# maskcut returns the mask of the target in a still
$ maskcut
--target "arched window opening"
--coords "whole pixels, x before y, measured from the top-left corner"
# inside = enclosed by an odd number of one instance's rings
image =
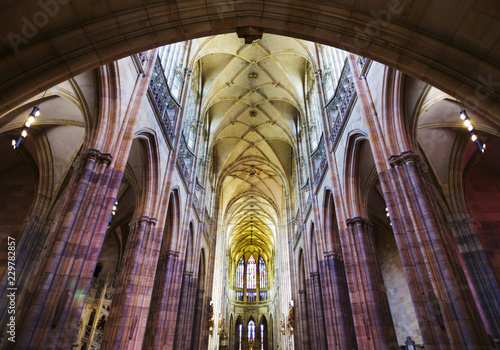
[[[247,336],[249,344],[253,344],[255,339],[255,322],[252,320],[250,320],[247,327]]]
[[[259,279],[260,289],[267,288],[267,272],[266,265],[262,257],[260,257],[259,260],[259,275],[260,281]]]
[[[256,289],[256,262],[253,256],[254,255],[251,255],[248,261],[247,266],[247,288],[250,289]]]
[[[238,327],[239,337],[239,345],[238,349],[241,350],[242,348],[242,325],[241,323]]]
[[[261,346],[261,350],[264,350],[264,326],[262,323],[260,326],[260,330]]]
[[[236,272],[236,288],[244,288],[244,259],[243,257],[239,260]]]

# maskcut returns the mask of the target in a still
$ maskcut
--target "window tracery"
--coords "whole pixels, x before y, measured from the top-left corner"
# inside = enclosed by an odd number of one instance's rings
[[[256,289],[256,262],[252,254],[248,260],[247,267],[247,288],[250,289]]]
[[[267,288],[267,270],[266,265],[262,257],[260,257],[259,260],[259,286],[261,289],[266,288]]]
[[[244,288],[244,259],[243,257],[239,260],[236,272],[236,288]]]

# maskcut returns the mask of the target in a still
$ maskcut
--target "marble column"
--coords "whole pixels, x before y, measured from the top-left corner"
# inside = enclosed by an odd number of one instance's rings
[[[346,220],[347,227],[345,237],[347,238],[346,247],[343,251],[346,264],[346,271],[357,341],[359,349],[378,349],[382,350],[399,349],[397,341],[382,274],[376,251],[373,228],[372,224],[368,220],[358,217]]]
[[[156,219],[145,216],[141,216],[130,224],[131,228],[120,267],[115,293],[102,343],[101,350],[107,350],[114,349],[119,350],[141,348],[145,333],[148,314],[161,242],[162,230],[155,230]]]

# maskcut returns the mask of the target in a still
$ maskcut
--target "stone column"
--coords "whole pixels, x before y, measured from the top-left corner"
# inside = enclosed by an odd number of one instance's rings
[[[357,348],[356,341],[356,335],[354,329],[354,324],[351,307],[344,263],[342,256],[333,250],[324,254],[324,259],[322,262],[324,266],[324,279],[325,283],[322,289],[325,305],[326,319],[328,342],[329,348],[352,349]]]
[[[294,327],[294,334],[296,334],[300,337],[297,342],[299,344],[298,348],[303,349],[311,349],[310,333],[309,320],[309,310],[308,306],[307,293],[305,289],[300,289],[302,290],[298,290],[299,298],[299,319],[300,323]]]
[[[192,329],[194,310],[194,306],[196,295],[197,278],[193,278],[193,271],[184,271],[178,310],[177,321],[175,325],[175,332],[174,349],[190,349],[191,341]]]
[[[108,154],[104,154],[93,148],[82,155],[83,161],[72,177],[58,215],[43,248],[35,267],[24,297],[23,303],[19,306],[17,327],[19,331],[16,343],[7,344],[7,348],[13,347],[18,349],[59,347],[70,348],[72,343],[85,298],[104,238],[110,214],[123,173],[119,171],[114,171],[109,167],[112,157]]]
[[[395,199],[396,207],[388,206],[395,231],[396,240],[408,282],[423,339],[427,349],[461,349],[465,346],[469,349],[484,349],[490,346],[486,332],[461,267],[441,210],[437,203],[427,174],[425,165],[420,162],[420,158],[410,150],[397,156],[391,156],[389,161],[393,169],[389,172],[392,190]]]
[[[313,318],[313,322],[311,322],[312,337],[311,345],[313,349],[327,349],[327,339],[325,327],[324,311],[322,297],[323,290],[321,285],[319,272],[311,272],[310,275],[310,279],[307,284],[309,285],[311,292],[311,300],[310,305],[314,306],[315,312],[310,314]],[[314,246],[312,249],[316,249]]]
[[[148,318],[147,332],[143,349],[172,349],[174,340],[175,329],[172,325],[176,324],[179,305],[173,301],[179,300],[182,278],[182,263],[179,259],[179,252],[170,250],[161,254],[159,258],[156,272],[154,288]]]
[[[359,217],[346,220],[347,227],[345,237],[347,238],[346,247],[343,251],[346,262],[346,271],[357,341],[359,349],[378,349],[382,350],[399,349],[395,335],[395,331],[386,294],[382,273],[376,252],[373,227],[369,221]]]
[[[41,253],[37,260],[24,295],[22,304],[18,304],[18,324],[19,334],[15,343],[10,343],[5,348],[32,349],[71,348],[74,337],[106,232],[113,204],[115,201],[125,168],[139,116],[137,112],[147,91],[153,65],[149,64],[146,68],[144,76],[138,74],[126,112],[120,112],[118,97],[119,78],[117,62],[100,67],[98,71],[98,92],[99,106],[98,117],[88,125],[89,130],[80,163],[72,173],[60,206]],[[148,53],[151,62],[156,50]],[[115,158],[111,157],[110,150],[114,153]]]
[[[54,222],[46,219],[41,219],[35,215],[31,215],[25,220],[26,224],[16,249],[16,260],[15,264],[16,282],[16,300],[17,304],[22,304],[25,290],[37,259],[44,244],[44,242]],[[1,303],[0,322],[0,343],[6,343],[7,329],[5,328],[11,315],[7,311],[10,300],[7,296],[9,291],[8,275],[6,272],[0,282],[0,297]]]
[[[493,338],[500,339],[500,288],[487,257],[483,249],[476,230],[475,224],[471,218],[467,218],[449,223],[449,226],[453,234],[471,283],[488,325]]]
[[[142,347],[153,286],[162,234],[161,230],[155,230],[156,219],[145,216],[141,216],[130,224],[131,228],[119,271],[115,293],[101,347],[102,350],[119,349],[136,349]]]
[[[205,293],[205,289],[196,289],[196,297],[194,310],[193,317],[194,317],[192,329],[191,349],[194,350],[203,349],[199,347],[201,346],[200,342],[202,330],[202,326],[205,325],[207,320],[205,320],[206,316],[203,312],[204,301]],[[217,327],[217,318],[214,323],[214,334],[217,334],[216,325]],[[186,346],[185,349],[189,349]]]
[[[355,56],[351,53],[348,57],[352,73],[361,79],[353,79],[362,109],[379,178],[389,212],[396,241],[424,343],[426,349],[479,349],[488,348],[487,336],[462,270],[446,224],[441,210],[436,201],[434,193],[424,166],[420,163],[419,158],[411,151],[406,151],[398,155],[389,156],[389,147],[386,143],[386,136],[379,119],[366,78],[360,75]],[[405,130],[395,130],[401,133],[390,138],[400,140],[396,146],[405,149],[404,141],[409,139],[411,135],[405,135]],[[386,117],[398,118],[397,113],[389,109],[385,109]],[[391,101],[399,97],[391,91],[386,98]]]

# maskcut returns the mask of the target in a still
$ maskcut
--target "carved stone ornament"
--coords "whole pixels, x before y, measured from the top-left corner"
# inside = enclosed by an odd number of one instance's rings
[[[404,152],[399,155],[392,155],[389,159],[390,165],[393,167],[400,166],[405,164],[408,162],[412,162],[416,163],[420,161],[420,156],[416,155],[411,151],[408,151]]]
[[[93,160],[98,163],[103,164],[109,165],[111,163],[112,159],[112,158],[111,154],[107,153],[105,154],[95,149],[88,149],[83,158],[86,160]]]
[[[155,226],[157,222],[157,219],[148,217],[149,216],[141,216],[135,220],[131,222],[130,222],[129,226],[133,228],[134,227],[143,224],[150,226]]]
[[[353,217],[355,218],[345,220],[348,227],[353,227],[359,224],[369,226],[373,226],[371,222],[369,220],[361,218],[362,217]]]

